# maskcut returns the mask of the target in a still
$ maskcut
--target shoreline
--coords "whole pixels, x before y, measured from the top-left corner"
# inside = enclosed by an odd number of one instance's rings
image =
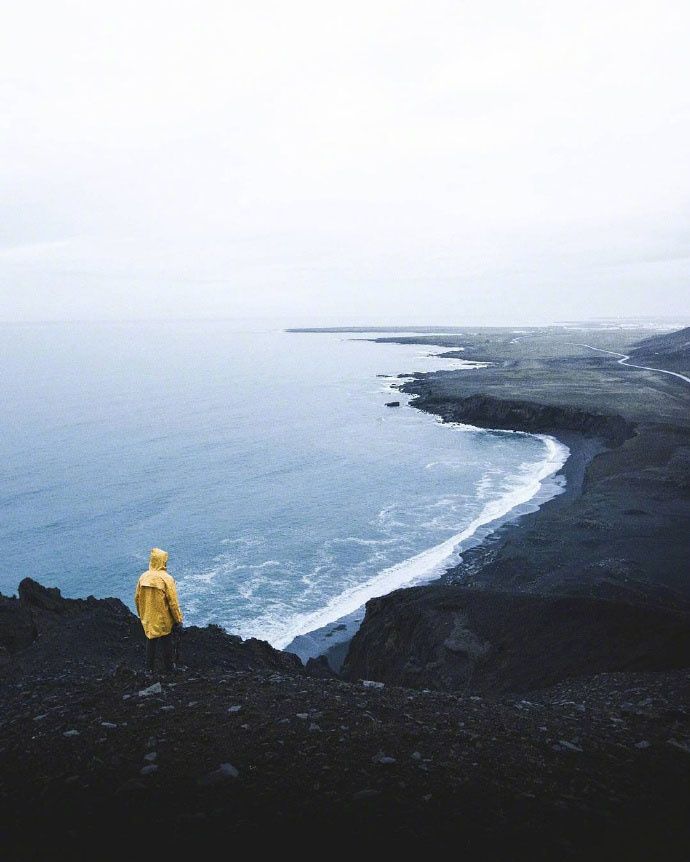
[[[475,525],[470,535],[462,534],[472,527],[472,523],[446,541],[382,571],[376,577],[383,577],[389,570],[408,565],[418,557],[432,555],[445,545],[454,544],[446,560],[439,563],[437,571],[431,571],[429,577],[424,576],[395,586],[380,595],[387,595],[398,590],[444,581],[459,564],[453,562],[452,557],[460,553],[460,565],[465,556],[483,548],[495,534],[503,534],[503,529],[523,522],[526,517],[539,511],[552,501],[571,496],[570,484],[579,489],[584,469],[580,455],[586,448],[578,435],[572,435],[567,443],[565,434],[560,438],[550,434],[535,434],[518,430],[514,433],[525,433],[541,438],[548,450],[550,446],[566,447],[567,454],[562,464],[553,471],[537,478],[538,486],[528,498],[515,503],[508,509]],[[283,649],[297,654],[303,662],[324,657],[333,671],[339,671],[350,644],[364,617],[367,598],[361,605],[347,613],[332,619],[328,623],[295,636]],[[513,433],[508,429],[490,429],[472,425],[472,429]],[[540,471],[548,467],[550,460],[547,456],[540,464]],[[448,422],[437,417],[441,424],[460,424]],[[324,643],[328,638],[336,638],[332,644]],[[418,409],[412,399],[409,405]],[[494,504],[498,504],[506,498],[499,498]],[[577,454],[573,460],[573,448]]]
[[[548,514],[562,508],[570,506],[581,496],[586,472],[589,465],[596,456],[608,449],[601,439],[588,437],[578,431],[562,431],[556,438],[570,449],[570,455],[558,473],[565,477],[564,491],[547,499],[535,510],[524,514],[518,518],[500,525],[494,530],[477,546],[469,549],[458,564],[449,568],[442,577],[446,583],[458,583],[467,576],[474,574],[488,561],[486,557],[493,557],[510,537],[514,537],[517,531],[526,532],[538,515]]]
[[[565,480],[562,492],[553,494],[535,509],[524,513],[517,512],[489,530],[460,554],[460,561],[447,567],[438,577],[429,580],[427,584],[458,584],[477,572],[494,557],[507,540],[518,532],[527,532],[533,519],[541,512],[571,505],[581,494],[587,467],[596,456],[607,448],[599,438],[590,438],[577,431],[562,431],[555,439],[569,448],[569,455],[560,469],[549,478],[553,480],[562,475]],[[324,657],[333,671],[339,672],[347,654],[352,639],[356,631],[349,638],[338,642],[327,648],[319,657]],[[324,629],[336,628],[339,621],[335,621]],[[402,586],[396,589],[403,590],[413,587]],[[314,633],[306,633],[306,637]]]
[[[408,405],[435,416],[440,423],[467,425],[487,430],[547,435],[569,448],[567,460],[552,476],[565,479],[561,492],[535,503],[515,506],[508,516],[488,530],[479,525],[459,554],[458,563],[448,562],[444,569],[424,583],[462,584],[472,588],[500,589],[513,581],[513,589],[535,589],[538,576],[530,572],[529,555],[543,563],[559,547],[559,526],[563,523],[568,531],[591,532],[577,543],[581,551],[574,556],[566,552],[563,572],[559,564],[543,581],[547,591],[565,589],[566,579],[576,591],[586,589],[572,581],[581,555],[591,556],[609,529],[597,510],[598,496],[582,496],[585,485],[598,484],[620,457],[627,461],[629,455],[617,452],[635,450],[640,433],[647,435],[639,423],[642,417],[629,407],[645,404],[624,379],[620,412],[611,413],[609,400],[597,403],[597,396],[580,390],[579,377],[582,361],[542,351],[547,359],[505,361],[506,346],[499,340],[494,351],[485,344],[478,350],[475,343],[459,359],[485,363],[487,367],[481,377],[444,371],[398,375],[399,384],[390,387],[409,397]],[[311,656],[324,657],[333,669],[338,670],[364,615],[364,606],[350,632],[343,617],[299,637],[321,639],[332,637],[337,641],[318,651],[313,640]],[[638,590],[638,580],[625,577],[626,563],[612,556],[599,563],[589,563],[595,579],[614,585],[603,588],[616,594]],[[439,347],[448,346],[432,336],[372,339]],[[541,381],[536,391],[523,389],[522,382],[530,384],[534,374]],[[385,595],[417,586],[413,580],[389,590]],[[601,365],[587,357],[587,371],[594,363],[594,373],[599,381]],[[510,339],[507,351],[522,350]],[[587,470],[599,455],[603,456],[592,471]],[[664,398],[664,411],[673,403]],[[639,514],[646,517],[647,512],[640,507]],[[561,383],[555,394],[554,381]],[[619,515],[626,516],[623,504]],[[588,514],[593,507],[597,516]]]
[[[539,480],[539,487],[529,499],[516,504],[506,513],[477,526],[471,535],[458,541],[458,545],[468,542],[457,563],[448,562],[438,574],[420,582],[413,581],[394,587],[383,595],[425,584],[442,583],[457,583],[469,574],[475,574],[502,547],[509,536],[516,535],[513,528],[521,527],[523,532],[528,529],[532,519],[548,506],[550,512],[556,507],[570,504],[580,495],[587,466],[597,454],[608,449],[602,437],[592,437],[576,430],[558,429],[555,433],[522,428],[496,427],[459,421],[438,412],[425,404],[414,388],[427,376],[433,376],[435,372],[413,372],[385,378],[394,381],[386,388],[408,397],[407,405],[435,417],[443,425],[464,425],[489,432],[521,433],[552,440],[569,450],[562,465],[553,473]],[[322,625],[297,635],[280,649],[296,654],[305,663],[311,659],[325,659],[329,667],[336,673],[340,671],[350,645],[364,618],[366,601],[361,606]],[[558,476],[564,479],[560,489],[555,487],[549,496],[535,504],[546,485],[558,483]],[[476,361],[462,356],[454,356],[465,366],[464,371],[479,367]],[[329,638],[336,638],[331,645],[322,643]],[[488,366],[490,362],[481,362],[480,366]]]

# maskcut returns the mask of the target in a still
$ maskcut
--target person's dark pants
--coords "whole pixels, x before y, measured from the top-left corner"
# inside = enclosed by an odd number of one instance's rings
[[[158,653],[163,664],[163,669],[167,672],[173,671],[173,639],[172,633],[167,635],[155,638],[147,639],[146,656],[147,669],[150,671],[155,671],[156,657]]]

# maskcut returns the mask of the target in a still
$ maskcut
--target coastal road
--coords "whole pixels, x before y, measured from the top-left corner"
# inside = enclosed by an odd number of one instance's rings
[[[676,377],[690,384],[690,378],[679,373],[663,369],[637,365],[626,361],[631,357],[624,354],[592,346],[588,344],[571,342],[578,346],[582,346],[600,352],[619,357],[618,363],[628,367],[654,371]]]

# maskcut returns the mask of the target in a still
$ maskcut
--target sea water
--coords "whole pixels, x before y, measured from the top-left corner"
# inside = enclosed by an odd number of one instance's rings
[[[569,451],[551,437],[447,425],[408,405],[409,398],[397,391],[401,375],[444,368],[463,368],[466,374],[482,374],[482,367],[436,356],[442,349],[370,342],[366,333],[293,333],[273,322],[176,322],[3,325],[0,329],[0,393],[3,415],[0,443],[0,591],[11,596],[26,575],[71,597],[118,597],[133,609],[133,589],[154,545],[168,550],[187,625],[215,623],[244,638],[257,637],[306,657],[353,631],[369,598],[435,577],[498,523],[522,513],[563,488],[559,471]],[[385,406],[399,399],[399,409]]]

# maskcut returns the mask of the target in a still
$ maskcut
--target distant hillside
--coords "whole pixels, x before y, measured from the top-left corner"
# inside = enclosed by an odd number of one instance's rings
[[[683,373],[690,371],[690,326],[679,330],[650,337],[638,342],[636,347],[630,353],[631,360],[636,363],[649,365]]]
[[[412,333],[433,333],[456,332],[464,332],[466,327],[450,326],[430,326],[426,325],[416,326],[389,326],[374,325],[370,326],[343,326],[321,327],[301,327],[287,328],[284,332],[297,333],[370,333],[374,332],[387,333],[397,333],[401,332]]]

